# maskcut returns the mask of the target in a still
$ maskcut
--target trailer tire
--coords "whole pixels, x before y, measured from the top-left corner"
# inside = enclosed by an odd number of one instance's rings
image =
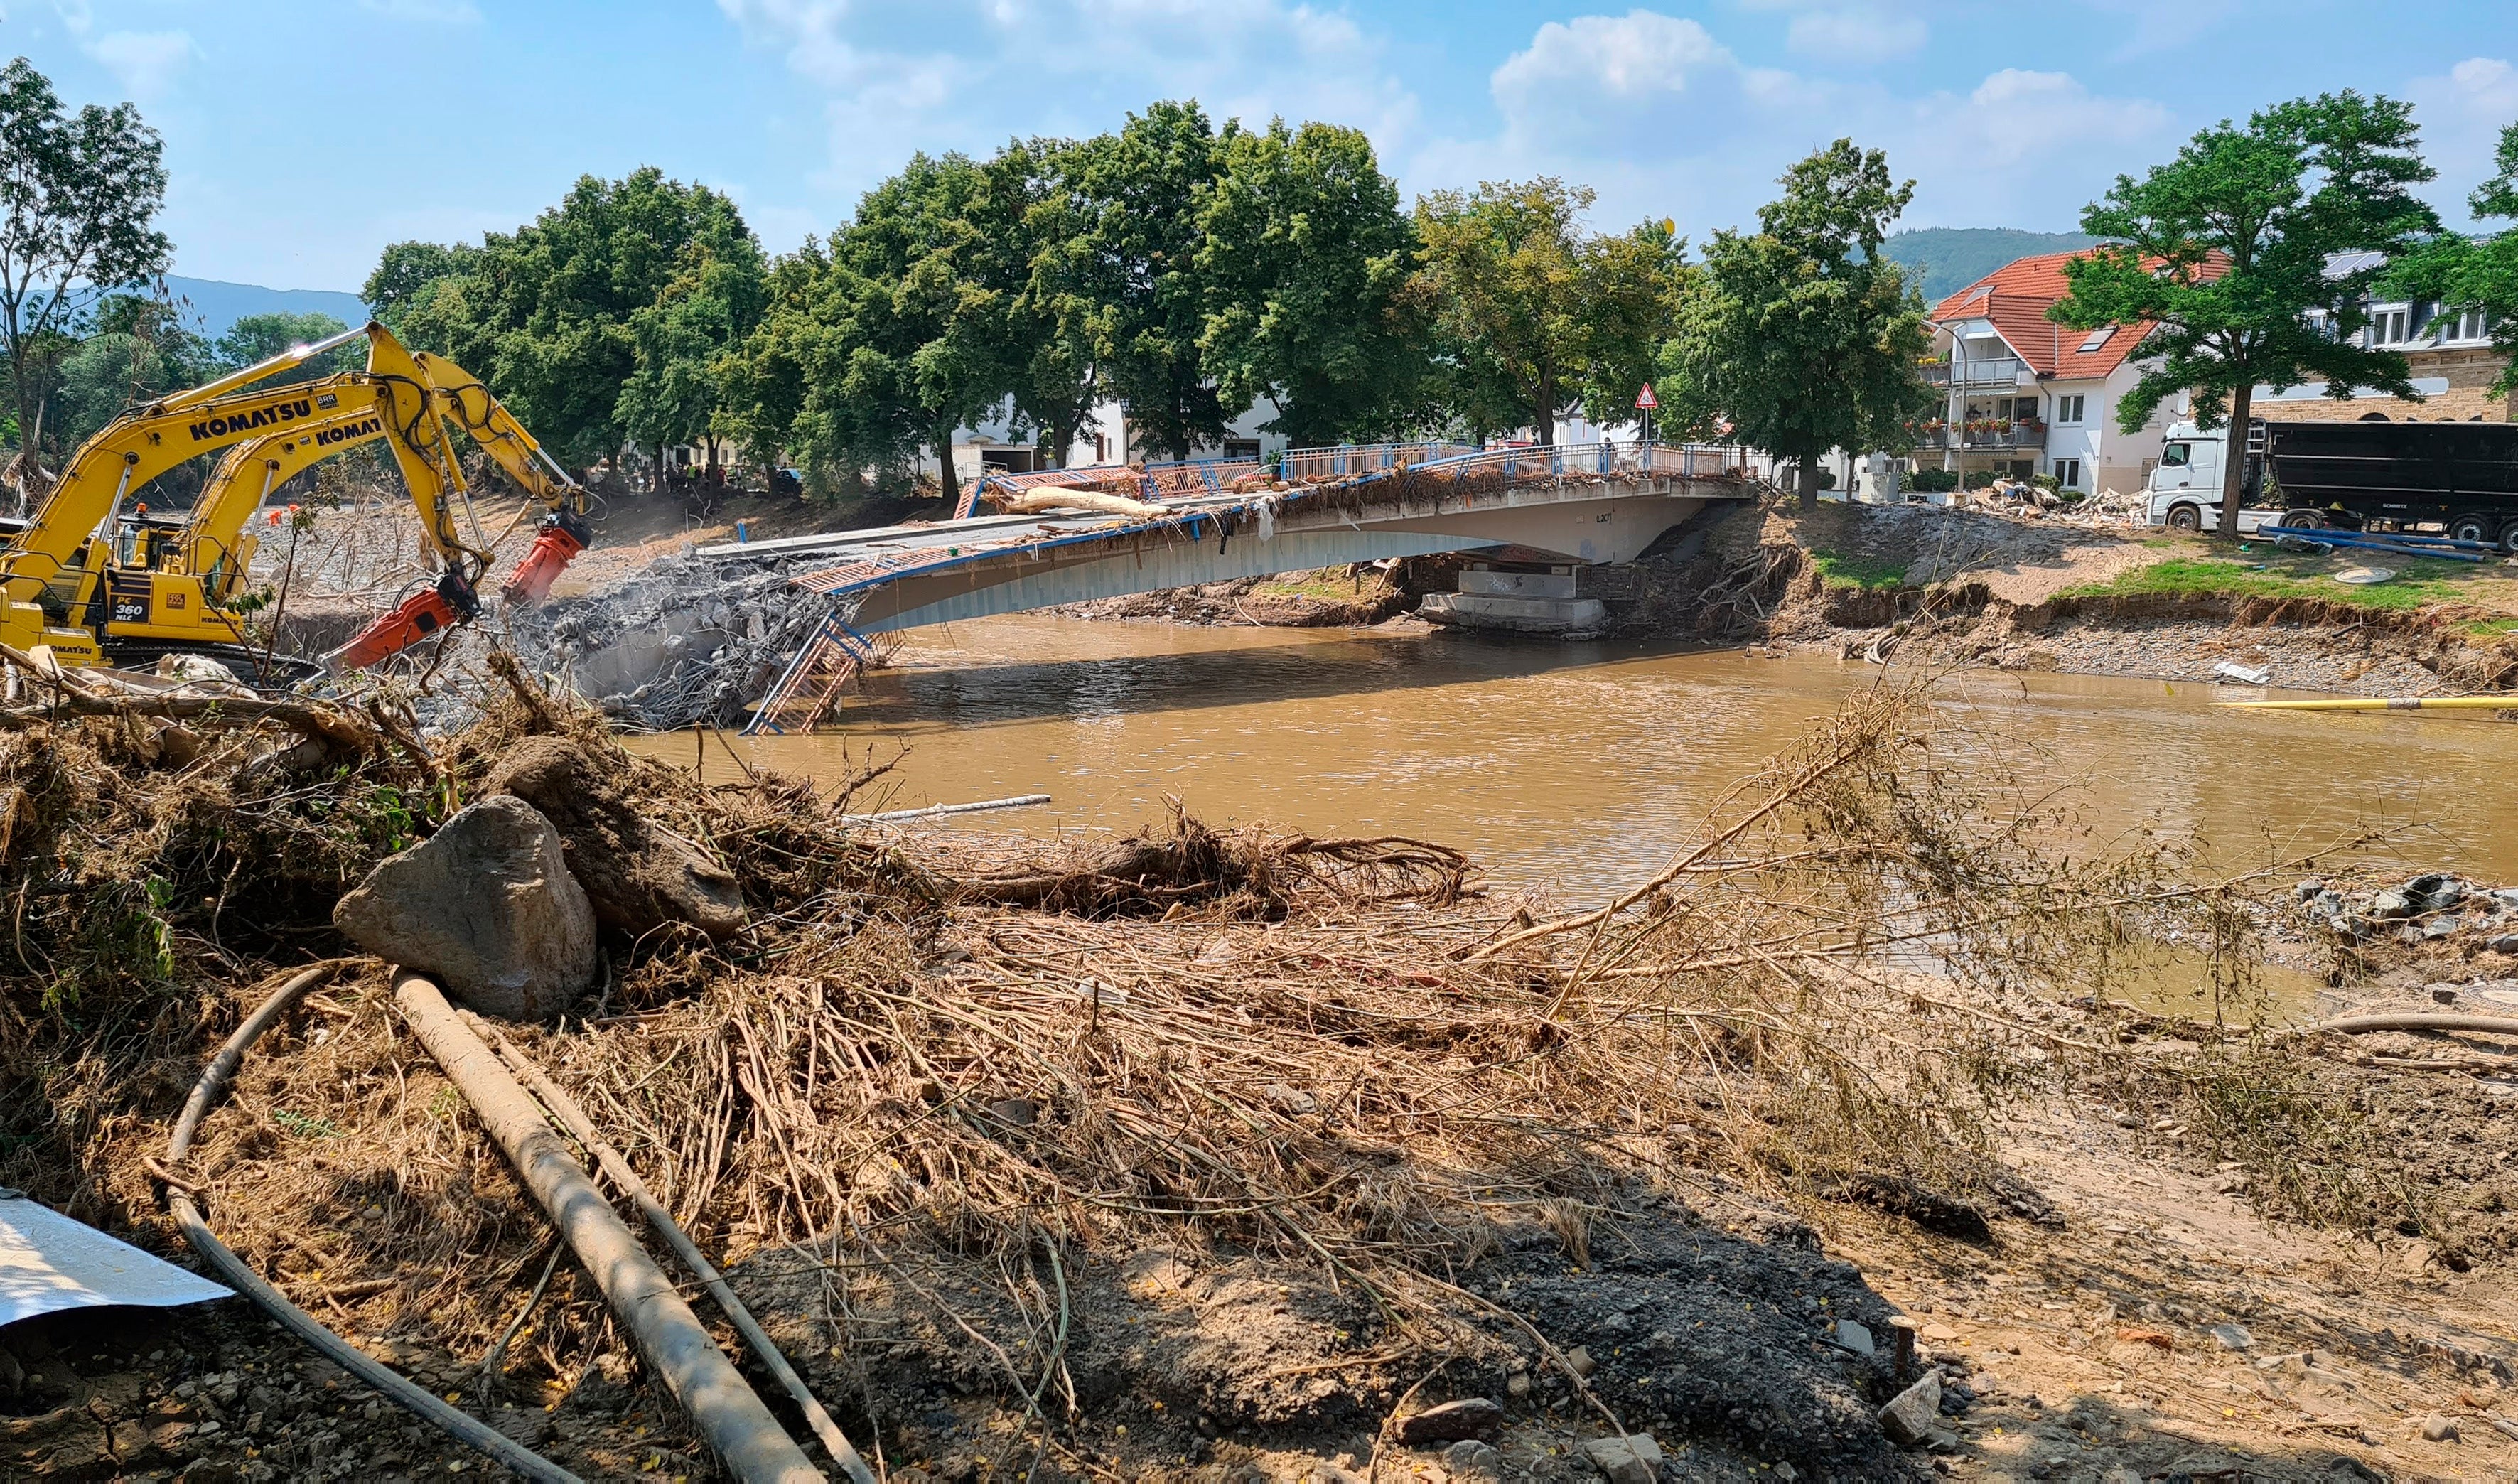
[[[2302,507],[2286,511],[2280,524],[2289,529],[2322,529],[2326,523],[2323,512],[2314,508]]]
[[[2200,509],[2196,504],[2181,502],[2172,506],[2166,515],[2166,524],[2170,529],[2188,532],[2195,532],[2201,529]]]
[[[2480,543],[2497,542],[2499,534],[2491,518],[2481,514],[2468,514],[2455,517],[2448,524],[2448,534],[2453,540]]]
[[[2508,554],[2518,554],[2518,517],[2513,517],[2503,522],[2499,531],[2496,544],[2499,550]]]

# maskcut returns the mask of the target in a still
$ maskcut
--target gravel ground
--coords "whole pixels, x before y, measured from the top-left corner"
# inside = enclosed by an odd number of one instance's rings
[[[2369,634],[2324,627],[2263,626],[2242,629],[2212,621],[2098,622],[2083,620],[2055,625],[2043,633],[2017,633],[1980,656],[1979,662],[2007,669],[2212,682],[2216,665],[2228,663],[2270,670],[2270,687],[2359,695],[2427,695],[2458,691],[2428,668],[2402,654],[2389,652]]]

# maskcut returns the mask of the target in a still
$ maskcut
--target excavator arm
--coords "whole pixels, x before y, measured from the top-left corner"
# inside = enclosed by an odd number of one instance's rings
[[[319,461],[381,440],[386,434],[385,415],[373,406],[352,403],[311,425],[271,434],[235,448],[222,459],[200,493],[176,546],[186,570],[201,576],[206,600],[225,606],[242,586],[258,543],[245,525],[274,490]]]
[[[201,586],[196,609],[181,591],[167,593],[162,608],[200,615],[173,634],[152,599],[156,574],[109,572],[111,529],[124,500],[166,470],[204,452],[233,449],[179,546],[188,584],[216,567],[227,593],[241,580],[240,528],[274,483],[275,463],[307,463],[369,437],[385,440],[416,508],[424,544],[442,571],[435,589],[415,595],[332,658],[335,665],[368,663],[480,610],[474,586],[490,565],[489,544],[473,521],[470,542],[456,524],[455,507],[469,501],[444,421],[452,415],[528,492],[552,510],[525,566],[505,589],[511,599],[537,599],[586,541],[582,491],[476,380],[441,360],[415,356],[373,322],[123,414],[79,448],[33,520],[0,553],[0,640],[23,648],[49,644],[64,664],[96,664],[105,658],[95,631],[83,620],[54,628],[37,600],[48,583],[69,574],[78,593],[72,615],[90,612],[89,586],[108,598],[108,624],[120,623],[121,584],[130,584],[130,606],[147,638],[184,640],[215,615],[233,622]],[[362,337],[369,349],[367,370],[274,386],[253,385]],[[93,576],[76,575],[84,551]]]
[[[202,574],[212,601],[226,602],[241,584],[254,539],[244,527],[272,492],[316,462],[382,439],[388,431],[383,415],[364,406],[347,406],[311,425],[269,435],[232,450],[207,481],[180,541],[188,570]],[[543,531],[559,530],[569,545],[546,573],[535,570],[549,542],[542,541],[502,590],[511,601],[534,601],[546,594],[550,578],[587,543],[584,491],[479,380],[443,358],[420,352],[411,357],[436,400],[438,414],[457,424],[527,496],[546,507]],[[445,491],[438,491],[433,502],[444,503]]]
[[[547,507],[533,547],[501,589],[501,596],[510,603],[541,601],[566,564],[591,541],[584,491],[479,380],[449,361],[422,351],[413,358],[444,414],[461,427],[522,491]]]

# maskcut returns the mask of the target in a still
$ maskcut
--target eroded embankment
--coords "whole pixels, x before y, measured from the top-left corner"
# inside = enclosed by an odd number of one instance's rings
[[[1653,579],[1624,630],[1732,641],[1819,644],[1850,657],[1884,659],[1901,649],[1954,663],[2148,678],[2212,680],[2225,661],[2267,672],[2274,686],[2366,694],[2428,694],[2499,690],[2518,680],[2518,649],[2499,611],[2478,600],[2386,604],[2336,596],[2208,589],[2107,591],[2172,556],[2129,533],[2023,521],[1976,512],[1835,505],[1802,515],[1772,507],[1743,509],[1711,529],[1703,554],[1685,563],[1647,563]],[[2188,561],[2181,569],[2202,583],[2219,567]],[[2254,574],[2240,561],[2226,566],[2234,581]]]

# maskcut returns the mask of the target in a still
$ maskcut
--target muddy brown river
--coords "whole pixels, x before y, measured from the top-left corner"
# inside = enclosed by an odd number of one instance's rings
[[[1498,888],[1585,904],[1654,872],[1697,828],[1721,791],[1880,672],[1862,665],[1640,642],[1530,644],[1437,633],[1199,628],[1152,622],[1080,621],[1030,614],[912,633],[891,670],[871,676],[835,727],[810,736],[710,740],[711,765],[727,766],[721,745],[781,769],[831,775],[847,761],[908,753],[863,807],[899,808],[1047,792],[1052,806],[956,818],[954,828],[1049,834],[1124,832],[1159,814],[1173,794],[1211,823],[1264,821],[1323,834],[1411,834],[1471,851]],[[2144,823],[2199,834],[2215,852],[2258,852],[2267,842],[2317,847],[2371,821],[2409,824],[2393,854],[2504,883],[2518,874],[2518,725],[2452,716],[2245,713],[2211,704],[2255,692],[2181,682],[1982,672],[1959,677],[1942,703],[1952,722],[1991,728],[2045,749],[2044,772],[2084,789],[2092,826],[2106,831]],[[687,758],[686,733],[648,744],[660,757]]]

